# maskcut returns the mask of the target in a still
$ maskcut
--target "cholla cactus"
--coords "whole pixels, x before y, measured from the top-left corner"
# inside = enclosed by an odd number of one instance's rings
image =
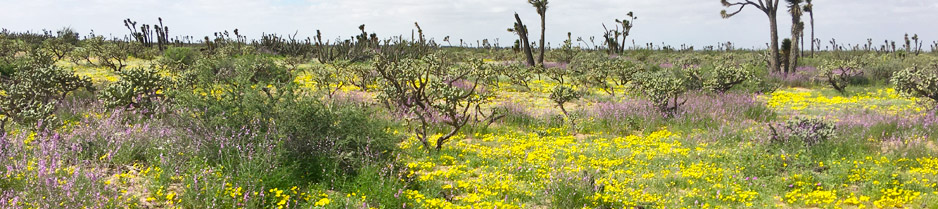
[[[807,146],[811,146],[828,140],[835,137],[836,126],[833,122],[827,121],[820,118],[811,118],[798,116],[786,121],[784,128],[788,131],[788,140],[793,139],[799,139]]]
[[[938,104],[938,63],[934,63],[927,67],[916,66],[894,73],[892,79],[892,83],[896,86],[896,90],[908,96],[917,97],[922,97],[927,98],[933,101],[933,103]]]
[[[820,68],[821,72],[826,78],[829,84],[836,90],[842,94],[846,94],[846,88],[849,84],[850,80],[858,76],[862,75],[862,71],[860,71],[861,63],[855,60],[828,60]]]
[[[85,77],[80,77],[75,75],[69,71],[53,66],[38,68],[28,68],[18,72],[8,81],[3,81],[0,85],[0,92],[5,92],[0,95],[0,115],[6,116],[4,120],[10,119],[21,124],[34,124],[44,120],[47,127],[55,118],[53,114],[55,111],[57,103],[65,98],[69,93],[83,88],[90,91],[94,90],[90,79]]]
[[[164,86],[168,84],[168,79],[163,78],[156,70],[144,68],[134,68],[126,71],[120,72],[121,79],[115,83],[108,86],[103,92],[101,96],[107,106],[112,108],[116,107],[137,109],[152,110],[156,108],[156,104],[163,96],[163,92]]]
[[[753,72],[745,67],[743,66],[735,65],[719,64],[714,68],[709,77],[704,80],[703,86],[712,91],[719,93],[724,93],[733,87],[744,82],[753,77]]]
[[[686,80],[685,76],[679,75],[679,73],[671,72],[667,70],[663,70],[656,72],[649,72],[639,73],[636,78],[632,83],[631,87],[644,95],[653,103],[654,107],[667,116],[673,116],[681,105],[685,104],[687,100],[682,98],[687,89]]]
[[[578,99],[582,97],[583,93],[575,90],[567,86],[559,85],[552,89],[549,97],[561,110],[565,115],[569,116],[569,113],[564,106],[564,104]]]

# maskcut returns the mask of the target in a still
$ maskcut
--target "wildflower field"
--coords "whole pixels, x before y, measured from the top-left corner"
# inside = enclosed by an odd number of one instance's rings
[[[250,41],[235,30],[196,41],[169,41],[161,34],[155,43],[134,31],[129,38],[82,37],[67,29],[51,34],[0,32],[0,208],[585,208],[938,208],[938,52],[855,50],[820,51],[802,56],[798,64],[782,71],[766,64],[768,53],[761,50],[684,50],[645,48],[575,47],[571,36],[561,47],[547,50],[546,60],[528,66],[521,47],[445,47],[425,37],[418,24],[416,38],[395,37],[381,41],[362,26],[362,35],[334,43],[324,42],[321,34],[304,42],[273,35]],[[520,34],[527,30],[517,26],[512,31]]]

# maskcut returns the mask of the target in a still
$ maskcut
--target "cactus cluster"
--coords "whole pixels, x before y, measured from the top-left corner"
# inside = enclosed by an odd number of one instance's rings
[[[67,70],[51,65],[33,68],[29,66],[19,71],[8,80],[0,81],[0,101],[0,115],[4,116],[2,120],[3,125],[7,124],[8,120],[25,125],[40,124],[40,127],[48,127],[55,118],[53,114],[57,108],[57,104],[71,92],[82,89],[93,91],[91,80],[86,77],[80,77]],[[45,126],[41,125],[44,120]]]
[[[163,51],[170,44],[169,35],[169,28],[163,24],[161,16],[158,20],[158,24],[151,25],[143,24],[138,28],[137,23],[129,18],[124,20],[123,22],[125,26],[130,32],[131,38],[147,48],[153,47],[155,38],[156,45],[159,51]]]

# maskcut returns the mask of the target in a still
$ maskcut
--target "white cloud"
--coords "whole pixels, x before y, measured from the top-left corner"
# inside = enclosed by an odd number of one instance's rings
[[[255,38],[263,32],[280,34],[299,32],[301,36],[312,36],[316,29],[321,29],[327,37],[347,37],[358,33],[357,26],[365,23],[369,32],[375,32],[384,37],[399,35],[409,36],[415,21],[419,21],[428,35],[439,40],[448,35],[455,40],[498,39],[503,46],[514,41],[514,35],[504,30],[513,24],[512,14],[517,11],[532,30],[532,36],[539,36],[539,19],[531,6],[521,0],[260,0],[31,0],[0,0],[0,27],[20,31],[27,30],[54,29],[70,26],[84,32],[94,29],[99,34],[123,35],[127,33],[120,20],[131,18],[141,23],[152,23],[162,16],[174,35],[191,35],[199,37],[218,31],[237,29]],[[768,40],[767,19],[760,11],[748,8],[732,19],[722,19],[718,13],[723,8],[717,0],[635,0],[631,1],[611,0],[552,0],[547,14],[548,40],[554,45],[560,43],[570,31],[576,36],[602,36],[602,23],[611,24],[615,18],[623,19],[628,11],[634,11],[638,17],[633,33],[637,43],[664,42],[675,46],[686,43],[702,46],[730,40],[743,47],[762,46]],[[816,1],[817,36],[825,42],[834,36],[841,42],[863,43],[867,38],[882,39],[901,39],[904,33],[917,33],[926,40],[938,39],[938,29],[931,27],[938,17],[934,10],[938,5],[931,0],[903,0],[891,1],[871,0],[829,1]],[[788,14],[779,10],[779,25],[780,37],[786,37],[790,26]]]

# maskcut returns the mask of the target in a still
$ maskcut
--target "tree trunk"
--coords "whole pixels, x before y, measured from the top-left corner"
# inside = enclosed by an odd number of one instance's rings
[[[786,73],[794,73],[797,67],[798,60],[799,56],[799,52],[798,54],[799,49],[798,45],[799,37],[798,32],[796,26],[793,26],[792,43],[789,56],[787,60],[789,62],[787,65]]]
[[[813,7],[812,10],[809,14],[810,18],[811,30],[811,56],[813,57],[815,53],[815,48],[814,44],[815,36],[814,19],[813,14]]]
[[[801,18],[800,14],[792,14],[792,26],[791,30],[792,42],[787,66],[786,73],[794,73],[797,67],[798,60],[799,56],[799,48],[798,44],[800,40],[801,32],[803,28],[803,23],[801,23]],[[799,6],[794,9],[798,9],[801,7]]]
[[[517,31],[519,35],[522,47],[525,54],[528,66],[533,66],[536,64],[535,63],[530,45],[530,43],[528,39],[527,29],[525,25],[523,23],[520,17],[517,13],[515,13],[515,17],[518,24],[518,28]]]
[[[770,72],[779,72],[781,63],[779,62],[780,56],[779,51],[778,34],[776,13],[775,11],[771,11],[767,13],[770,23],[770,51],[769,66],[768,67]]]
[[[540,52],[537,63],[539,65],[543,65],[544,61],[545,49],[545,42],[546,22],[545,24],[546,18],[546,14],[540,14],[541,20],[541,35],[539,44],[540,50]]]

